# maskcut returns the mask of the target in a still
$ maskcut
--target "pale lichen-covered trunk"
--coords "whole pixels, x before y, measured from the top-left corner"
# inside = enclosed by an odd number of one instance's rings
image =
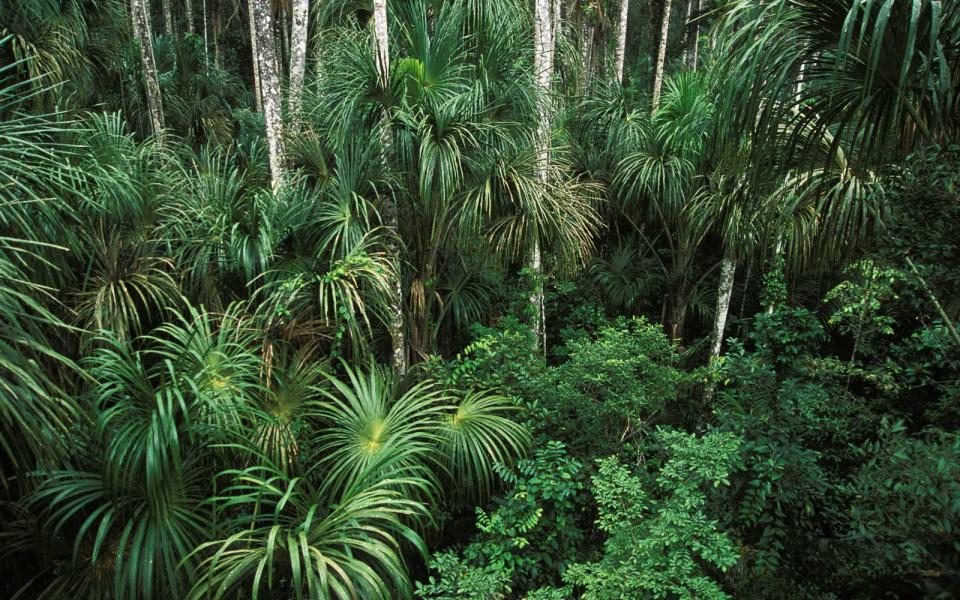
[[[392,343],[392,361],[395,372],[402,374],[408,369],[405,319],[403,304],[402,269],[399,244],[393,241],[388,249],[395,263],[396,271],[389,307],[389,331]],[[385,89],[389,88],[390,59],[386,0],[373,0],[373,36],[375,60],[378,71],[380,85]],[[392,149],[392,139],[389,116],[385,111],[382,117],[381,148],[381,158],[384,168],[388,167]],[[399,223],[396,205],[393,200],[387,199],[382,206],[382,215],[384,223],[398,233]]]
[[[538,89],[538,115],[539,119],[536,137],[536,164],[538,175],[545,183],[548,179],[551,129],[550,114],[550,91],[552,78],[554,51],[554,26],[555,22],[551,0],[536,0],[534,20],[534,72]],[[538,348],[545,348],[545,332],[544,295],[542,281],[542,258],[538,232],[533,232],[533,242],[527,265],[535,279],[535,286],[530,300],[534,311],[532,331]]]
[[[700,38],[700,14],[702,7],[702,0],[697,0],[696,7],[695,23],[693,32],[692,51],[691,70],[696,71],[698,67]]]
[[[209,54],[210,56],[209,39],[208,14],[207,0],[202,0],[202,23],[203,29],[204,51],[204,66],[206,71],[209,71]]]
[[[170,0],[161,0],[161,10],[164,21],[164,28],[166,36],[173,36],[174,31],[173,26],[173,18]]]
[[[192,0],[185,0],[185,12],[187,20],[187,33],[194,33],[195,31],[194,14]]]
[[[736,269],[736,261],[728,257],[724,257],[721,262],[720,280],[718,286],[717,301],[710,356],[711,363],[719,357],[731,301]]]
[[[669,33],[669,28],[672,4],[672,0],[665,0],[663,11],[660,40],[658,47],[651,104],[653,112],[658,108],[662,88],[665,62]]]
[[[271,0],[251,0],[253,7],[255,25],[254,29],[257,53],[256,61],[259,65],[261,84],[263,111],[266,128],[272,184],[274,189],[281,187],[284,177],[284,148],[280,80],[277,67],[275,39]]]
[[[626,40],[627,32],[629,5],[629,0],[621,0],[618,27],[615,50],[615,75],[617,83],[623,83],[623,78]]]
[[[257,113],[262,111],[262,93],[260,77],[259,57],[256,30],[256,25],[255,16],[252,4],[252,0],[248,1],[248,10],[250,37],[252,56],[252,65],[255,101]]]
[[[132,28],[139,45],[141,60],[144,76],[147,101],[153,132],[158,143],[162,145],[164,140],[164,119],[161,94],[152,44],[152,34],[146,0],[130,0],[130,9]]]
[[[305,75],[308,38],[309,10],[309,0],[294,0],[292,10],[292,25],[289,76],[289,99],[290,127],[293,132],[299,130],[302,114],[303,89]]]

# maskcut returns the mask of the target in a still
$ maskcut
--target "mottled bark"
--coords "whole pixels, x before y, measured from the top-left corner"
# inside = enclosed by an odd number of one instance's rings
[[[252,56],[252,65],[254,89],[256,110],[262,112],[262,91],[260,77],[259,54],[257,41],[255,16],[252,4],[252,0],[248,0],[248,8],[249,26]]]
[[[386,0],[373,0],[374,53],[381,86],[387,88],[389,81],[389,66],[390,62],[388,33],[387,10]]]
[[[717,301],[710,356],[710,362],[715,361],[719,357],[731,301],[736,269],[736,261],[728,257],[724,257],[721,262],[720,280],[718,287]]]
[[[550,112],[550,94],[555,46],[553,5],[549,0],[535,0],[534,29],[535,41],[534,56],[534,72],[538,89],[538,112],[539,120],[536,139],[536,164],[538,175],[545,183],[549,176],[549,163],[551,128]],[[544,295],[542,283],[542,258],[538,234],[535,230],[533,242],[527,265],[535,279],[535,287],[530,299],[534,312],[532,329],[538,348],[545,348],[545,336]]]
[[[309,0],[294,0],[292,11],[292,25],[290,59],[289,76],[289,97],[290,127],[293,132],[299,130],[302,116],[302,99],[305,74],[308,39],[309,11]]]
[[[208,14],[207,0],[202,0],[202,23],[203,29],[204,51],[204,64],[205,70],[209,71],[209,57],[210,53],[209,44],[209,37]]]
[[[658,47],[651,104],[653,112],[658,109],[662,87],[666,54],[669,34],[669,27],[671,15],[672,0],[665,0],[663,11],[663,16],[660,35],[660,41]]]
[[[130,9],[132,28],[139,45],[142,68],[144,74],[146,94],[152,129],[158,144],[164,144],[164,119],[161,94],[152,44],[152,34],[146,0],[130,0]]]
[[[405,314],[403,308],[402,264],[399,243],[394,242],[387,248],[396,264],[396,275],[391,296],[389,310],[389,331],[392,343],[392,362],[395,371],[401,374],[405,373],[408,366]],[[386,0],[373,0],[373,37],[375,61],[378,71],[379,84],[385,89],[389,89],[390,59]],[[382,118],[381,147],[381,158],[384,169],[388,169],[392,151],[392,136],[388,113],[384,111]],[[399,222],[397,208],[393,200],[387,198],[381,210],[384,223],[399,234]]]
[[[172,37],[174,33],[172,12],[170,0],[161,0],[161,10],[164,22],[164,31],[166,35]]]
[[[284,177],[284,148],[280,80],[277,67],[273,17],[271,0],[252,0],[255,22],[255,37],[257,49],[257,60],[260,72],[263,110],[268,144],[269,158],[273,188],[277,189],[282,185]]]
[[[617,83],[622,83],[623,79],[626,41],[628,20],[629,4],[629,0],[621,0],[618,27],[615,50],[615,76]]]

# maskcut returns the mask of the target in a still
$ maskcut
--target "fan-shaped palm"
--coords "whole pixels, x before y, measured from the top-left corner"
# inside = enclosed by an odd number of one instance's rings
[[[415,486],[422,482],[407,478],[389,480],[350,490],[342,495],[324,487],[314,488],[307,479],[286,477],[280,470],[265,465],[223,473],[228,485],[213,501],[218,509],[235,516],[225,522],[226,537],[200,545],[193,556],[202,559],[199,577],[190,594],[190,598],[258,597],[262,595],[303,598],[392,598],[409,594],[410,589],[400,545],[407,540],[423,549],[422,542],[406,522],[427,513],[422,504],[403,497],[395,488]]]
[[[395,473],[414,474],[422,481],[433,482],[453,476],[457,486],[469,494],[483,496],[490,491],[494,463],[509,463],[523,452],[528,440],[527,431],[505,416],[515,408],[506,398],[490,394],[472,393],[462,400],[430,381],[421,382],[406,390],[399,390],[399,383],[374,366],[364,373],[344,366],[348,380],[330,378],[333,388],[325,393],[330,401],[320,414],[330,426],[319,433],[322,467],[339,487],[346,488],[362,480],[361,475],[379,478],[391,476]],[[382,465],[378,470],[370,470],[373,464]]]

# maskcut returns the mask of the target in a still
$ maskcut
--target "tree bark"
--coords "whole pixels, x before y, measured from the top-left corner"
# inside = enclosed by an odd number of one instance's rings
[[[162,145],[164,141],[164,119],[161,92],[158,79],[152,43],[152,35],[148,13],[145,0],[130,0],[131,20],[134,34],[139,42],[141,61],[144,74],[147,102],[150,115],[152,128],[158,144]]]
[[[398,242],[392,242],[388,248],[397,268],[389,307],[390,315],[389,331],[392,342],[392,361],[395,372],[405,374],[408,365],[405,315],[403,308],[402,266],[400,248]],[[389,90],[390,57],[387,7],[386,0],[373,0],[373,32],[374,52],[380,86],[385,90]],[[392,148],[392,137],[389,116],[385,108],[382,118],[381,147],[381,158],[384,169],[388,169]],[[398,212],[394,201],[387,198],[382,209],[384,223],[399,235],[399,225]]]
[[[250,37],[252,56],[252,66],[255,100],[256,112],[262,112],[262,91],[260,77],[259,54],[257,41],[255,16],[252,4],[252,0],[248,0],[248,12]]]
[[[193,5],[192,0],[185,0],[185,10],[187,21],[187,33],[195,33],[195,27]]]
[[[536,136],[536,166],[539,177],[545,184],[549,177],[549,162],[551,129],[550,114],[550,91],[552,79],[554,48],[554,19],[551,2],[547,0],[535,0],[534,29],[535,41],[534,56],[534,72],[538,89],[538,112],[539,120]],[[533,307],[533,320],[532,331],[538,349],[545,349],[545,333],[544,294],[542,282],[542,258],[539,240],[539,233],[535,231],[533,235],[533,242],[527,265],[535,279],[534,288],[530,301]]]
[[[289,97],[290,129],[294,132],[299,131],[302,115],[302,99],[305,74],[308,39],[309,9],[309,0],[294,0],[292,11],[292,26],[289,75]]]
[[[736,271],[736,261],[728,257],[724,257],[721,262],[721,267],[714,326],[709,362],[714,362],[719,356],[722,345],[725,328],[730,306]]]
[[[690,26],[693,4],[693,0],[688,0],[686,4],[686,16],[684,24],[683,49],[683,54],[682,61],[685,66],[689,64],[688,60],[690,48]]]
[[[209,57],[210,53],[209,44],[208,10],[207,4],[207,0],[202,0],[202,23],[203,29],[204,51],[204,65],[205,71],[209,71]]]
[[[659,105],[660,98],[662,87],[667,46],[669,34],[669,25],[671,16],[672,0],[665,0],[663,12],[663,16],[657,55],[651,104],[652,110],[656,111]]]
[[[280,82],[275,54],[276,50],[271,0],[252,0],[255,25],[254,36],[257,52],[256,61],[259,65],[261,84],[263,111],[267,136],[272,183],[273,188],[277,189],[282,185],[284,177],[284,148]]]
[[[696,7],[695,23],[694,25],[692,45],[692,53],[691,70],[695,72],[697,71],[699,58],[699,47],[700,25],[700,15],[702,8],[702,0],[697,0]]]
[[[170,0],[161,0],[161,9],[164,21],[165,34],[172,37],[174,33],[172,12],[171,7]]]
[[[618,28],[615,51],[615,75],[617,83],[623,83],[623,78],[626,40],[628,20],[629,4],[629,0],[621,0]]]

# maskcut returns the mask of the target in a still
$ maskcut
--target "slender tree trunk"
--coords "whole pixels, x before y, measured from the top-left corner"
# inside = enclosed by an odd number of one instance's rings
[[[712,342],[710,356],[710,363],[714,362],[720,355],[727,318],[729,311],[735,278],[736,262],[732,258],[724,257],[721,262],[721,269]]]
[[[280,82],[275,53],[274,25],[272,15],[272,0],[251,0],[255,19],[254,37],[257,50],[256,61],[259,65],[262,90],[263,110],[267,137],[273,189],[281,187],[284,177],[284,148]]]
[[[535,38],[534,59],[534,72],[538,89],[538,106],[539,120],[536,137],[536,159],[538,175],[544,183],[548,181],[551,127],[550,118],[550,91],[552,78],[554,47],[554,18],[552,14],[552,6],[549,0],[535,0],[534,29]],[[533,242],[528,262],[528,266],[535,280],[534,289],[530,300],[534,311],[532,332],[538,349],[545,349],[545,331],[544,294],[542,282],[542,257],[538,231],[533,233]]]
[[[621,0],[620,7],[620,12],[615,51],[615,75],[617,83],[623,83],[623,78],[626,40],[628,20],[629,0]]]
[[[164,21],[165,35],[172,37],[174,33],[172,12],[170,0],[161,0],[161,9]]]
[[[212,19],[213,21],[212,30],[214,57],[214,67],[219,71],[222,67],[222,50],[221,37],[223,26],[221,4],[215,1],[214,3]]]
[[[248,0],[248,10],[250,37],[252,56],[252,65],[255,100],[255,104],[257,112],[262,112],[262,92],[260,74],[259,56],[256,29],[255,15],[252,4],[252,0]]]
[[[195,31],[194,13],[192,0],[185,0],[185,12],[187,20],[187,33],[194,33]]]
[[[939,315],[943,321],[955,343],[960,347],[960,336],[953,322],[944,309],[931,288],[930,288],[909,256],[905,255],[904,258],[916,280],[927,295]]]
[[[292,11],[292,26],[289,77],[289,97],[290,127],[293,132],[299,131],[302,115],[303,88],[305,75],[308,38],[309,10],[309,0],[294,0]]]
[[[209,40],[208,13],[207,0],[202,0],[202,13],[203,11],[202,20],[203,31],[204,49],[204,67],[206,71],[209,71],[209,55],[210,57]]]
[[[158,144],[164,144],[164,119],[161,94],[152,44],[152,35],[148,11],[146,5],[146,0],[130,0],[130,7],[132,27],[139,44],[141,60],[144,76],[148,108],[150,115],[152,128]]]
[[[692,52],[691,71],[697,71],[699,58],[700,32],[700,13],[702,9],[702,0],[697,0],[696,7],[695,23],[694,25],[692,45]]]
[[[663,17],[655,67],[653,90],[651,104],[653,111],[656,111],[659,105],[660,98],[663,80],[665,61],[669,34],[669,27],[671,15],[672,0],[665,0],[663,12]]]
[[[405,316],[403,306],[402,266],[400,248],[398,242],[394,242],[387,248],[394,260],[396,271],[389,308],[390,314],[389,332],[392,340],[392,362],[395,371],[401,374],[406,372],[408,364]],[[390,58],[388,28],[387,0],[373,0],[373,35],[375,62],[378,70],[380,86],[385,90],[389,89]],[[392,150],[392,137],[389,116],[385,109],[382,119],[381,148],[381,158],[384,170],[388,168]],[[383,205],[383,219],[385,224],[399,234],[398,210],[394,201],[389,199]]]

